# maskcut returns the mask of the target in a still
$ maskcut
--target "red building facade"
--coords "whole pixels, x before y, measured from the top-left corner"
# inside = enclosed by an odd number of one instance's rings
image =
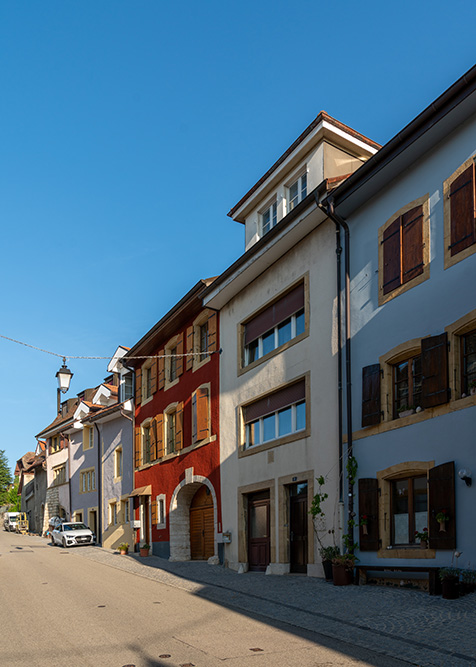
[[[150,544],[152,553],[173,560],[203,560],[211,557],[220,558],[222,553],[222,534],[219,441],[219,341],[218,312],[203,307],[201,295],[211,280],[198,282],[126,355],[125,363],[135,369],[134,478],[134,511],[137,542]]]

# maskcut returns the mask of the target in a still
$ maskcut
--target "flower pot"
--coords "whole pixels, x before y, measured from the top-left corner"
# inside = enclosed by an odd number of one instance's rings
[[[428,545],[428,542],[425,540],[421,540],[420,543],[420,548],[423,549],[427,549]]]
[[[368,528],[367,524],[363,524],[362,527],[362,531],[363,535],[368,535]]]
[[[470,390],[470,395],[476,395],[476,387],[471,387]]]
[[[402,418],[415,414],[415,410],[413,409],[410,409],[402,411],[399,414],[399,418]]]
[[[149,549],[146,549],[140,548],[140,557],[148,557],[149,555]]]
[[[126,555],[128,554],[128,550],[121,549],[120,552],[121,555]]]
[[[445,577],[442,581],[442,595],[443,599],[457,599],[459,596],[459,583],[457,577]]]
[[[333,581],[334,585],[339,586],[343,586],[352,584],[353,574],[352,569],[348,569],[343,565],[337,565],[333,564],[332,567],[333,577]]]
[[[439,524],[439,531],[442,532],[446,532],[446,522],[444,521],[440,521]]]
[[[325,576],[325,580],[329,582],[333,580],[333,570],[332,561],[330,560],[324,560],[323,559],[322,564],[324,571]]]

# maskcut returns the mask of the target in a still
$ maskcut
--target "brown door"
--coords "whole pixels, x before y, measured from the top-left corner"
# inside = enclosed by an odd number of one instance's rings
[[[265,571],[270,561],[270,506],[269,491],[256,494],[248,496],[248,558],[250,571]]]
[[[214,555],[214,516],[213,499],[209,489],[203,484],[195,494],[192,500],[190,508],[190,533],[191,559],[198,560],[205,560]]]
[[[298,573],[306,573],[308,560],[308,534],[307,530],[308,518],[307,491],[307,484],[297,484],[290,487],[290,571]]]

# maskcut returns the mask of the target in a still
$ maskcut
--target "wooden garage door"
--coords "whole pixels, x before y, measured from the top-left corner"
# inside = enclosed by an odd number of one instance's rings
[[[213,499],[208,488],[202,485],[196,493],[192,500],[190,511],[190,530],[191,552],[191,559],[198,560],[205,560],[214,555],[214,516]]]

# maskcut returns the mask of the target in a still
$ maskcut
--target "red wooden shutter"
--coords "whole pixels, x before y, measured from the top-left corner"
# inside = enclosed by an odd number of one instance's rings
[[[162,458],[164,455],[163,429],[163,414],[159,414],[155,417],[156,425],[156,440],[157,458]]]
[[[135,387],[135,402],[136,406],[141,404],[142,396],[142,373],[141,368],[138,368],[135,373],[135,380],[136,384]]]
[[[184,357],[179,355],[183,355],[184,351],[184,337],[182,332],[179,337],[177,342],[176,351],[177,356],[176,361],[176,366],[177,376],[183,375],[184,361]]]
[[[150,424],[150,458],[151,462],[157,460],[157,440],[156,427],[157,425],[155,417]]]
[[[187,328],[186,335],[186,350],[187,354],[186,363],[186,371],[192,369],[193,365],[193,346],[194,328],[195,327],[191,326]]]
[[[431,407],[449,402],[448,371],[448,357],[447,332],[439,335],[422,339],[421,346],[422,391],[421,395],[422,407],[426,408]]]
[[[160,390],[164,388],[165,384],[165,361],[164,356],[165,352],[164,349],[159,350],[158,365],[158,389]]]
[[[208,438],[210,434],[209,421],[209,391],[207,387],[199,387],[196,393],[197,400],[196,415],[196,427],[197,433],[196,437],[198,441]]]
[[[359,524],[364,514],[367,519],[367,534],[364,534],[363,526],[359,525],[359,537],[361,551],[377,551],[379,547],[378,503],[378,480],[371,478],[362,478],[358,480],[359,498]]]
[[[422,273],[424,268],[423,259],[423,206],[418,206],[405,213],[402,217],[402,283],[406,283]]]
[[[134,456],[134,462],[135,468],[139,468],[141,461],[140,453],[141,447],[141,431],[140,427],[136,427],[135,430]]]
[[[216,313],[212,313],[208,319],[208,351],[211,353],[217,351],[217,341],[218,337],[217,328],[217,317]]]
[[[395,221],[391,223],[384,232],[382,244],[383,244],[383,292],[385,295],[401,285],[401,219],[399,216]]]
[[[455,479],[454,462],[452,461],[430,469],[428,474],[429,484],[429,547],[435,549],[456,549],[456,518],[455,495]],[[440,531],[440,527],[435,517],[441,510],[446,510],[449,519],[445,524],[445,531]]]
[[[362,427],[373,425],[380,423],[381,417],[380,385],[381,375],[379,363],[362,368]]]
[[[465,171],[452,182],[449,195],[450,199],[450,208],[451,246],[450,244],[451,257],[476,242],[475,225],[475,167],[473,162]]]
[[[183,448],[183,402],[180,402],[177,407],[176,414],[176,421],[175,444],[175,448],[177,452]]]
[[[156,393],[157,389],[157,358],[153,358],[151,368],[150,385],[151,383],[151,394],[152,394]]]

